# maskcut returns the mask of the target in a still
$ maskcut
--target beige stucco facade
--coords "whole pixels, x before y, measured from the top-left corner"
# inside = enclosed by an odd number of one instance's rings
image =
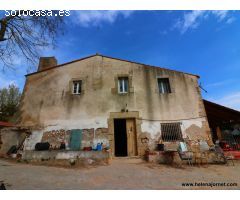
[[[32,131],[38,134],[44,134],[44,132],[56,130],[89,129],[93,130],[93,143],[102,142],[109,146],[114,150],[114,128],[113,119],[118,118],[131,118],[135,119],[136,125],[137,143],[138,155],[142,155],[146,148],[154,148],[161,135],[161,129],[160,124],[163,122],[181,122],[181,126],[183,138],[189,137],[190,139],[205,138],[209,138],[209,129],[206,117],[205,111],[198,84],[198,77],[194,75],[179,72],[158,67],[154,67],[127,61],[112,58],[99,55],[95,55],[87,58],[26,76],[26,80],[21,105],[21,116],[18,122],[20,126],[30,127]],[[126,94],[119,94],[117,88],[117,77],[126,75],[129,79],[129,92]],[[157,77],[169,78],[171,90],[170,94],[160,94],[158,90]],[[79,95],[72,95],[72,80],[82,80],[82,93]],[[101,133],[98,138],[95,131],[101,128],[106,128],[105,134]],[[141,138],[149,138],[148,144],[141,144]]]

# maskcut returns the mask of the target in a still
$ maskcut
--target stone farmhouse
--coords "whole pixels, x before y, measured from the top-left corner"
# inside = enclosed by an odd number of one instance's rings
[[[154,150],[159,143],[164,143],[166,147],[172,148],[177,142],[187,138],[193,140],[202,139],[211,141],[211,135],[198,82],[199,76],[192,74],[163,68],[97,54],[59,65],[54,57],[40,57],[38,71],[27,75],[20,108],[20,116],[17,126],[32,133],[25,142],[25,150],[34,150],[35,144],[39,142],[49,142],[52,148],[57,149],[63,140],[71,150],[80,150],[90,147],[95,148],[99,142],[105,147],[110,148],[112,156],[142,156],[147,149]]]

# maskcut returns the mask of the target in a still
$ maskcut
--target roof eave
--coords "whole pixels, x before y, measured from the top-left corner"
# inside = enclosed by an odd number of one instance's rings
[[[25,75],[25,77],[29,76],[43,72],[53,69],[64,66],[68,64],[69,64],[83,60],[96,56],[101,56],[106,58],[113,59],[121,61],[128,62],[136,64],[138,64],[146,66],[160,68],[165,70],[174,71],[176,72],[185,74],[197,77],[198,78],[200,78],[200,76],[195,74],[188,73],[175,70],[165,68],[158,66],[148,65],[146,64],[133,61],[126,60],[118,58],[116,58],[112,57],[99,54],[95,54],[79,59],[78,59],[68,62],[58,65],[52,67],[39,71],[31,73]]]

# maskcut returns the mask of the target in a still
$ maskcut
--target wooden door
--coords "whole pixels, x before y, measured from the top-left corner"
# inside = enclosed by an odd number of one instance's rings
[[[128,155],[129,156],[137,156],[137,139],[136,132],[135,119],[126,119],[126,125],[127,139]]]

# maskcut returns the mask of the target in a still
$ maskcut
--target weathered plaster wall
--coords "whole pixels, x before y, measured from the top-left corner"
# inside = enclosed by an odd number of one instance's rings
[[[180,120],[181,124],[181,129],[183,138],[187,138],[187,137],[191,140],[196,140],[200,139],[207,140],[209,139],[207,135],[206,121],[205,117],[201,118],[188,120]],[[149,140],[149,145],[150,149],[154,149],[155,145],[156,147],[156,141],[157,143],[160,139],[161,133],[161,122],[157,121],[145,121],[143,120],[141,128],[142,128],[142,138],[147,137]]]
[[[112,59],[100,56],[93,57],[50,70],[32,75],[27,77],[21,107],[21,117],[19,120],[19,124],[27,126],[38,127],[43,127],[44,131],[58,130],[62,129],[66,130],[75,129],[87,129],[108,128],[108,120],[111,112],[120,112],[125,108],[131,111],[138,111],[141,118],[144,119],[141,126],[142,130],[138,135],[143,134],[155,139],[160,135],[160,121],[163,120],[179,120],[183,122],[183,135],[191,135],[194,130],[197,135],[206,135],[208,128],[205,116],[205,112],[201,96],[198,85],[198,78],[195,76],[165,69],[154,67]],[[116,85],[116,78],[122,75],[128,75],[130,82],[130,92],[126,95],[118,95]],[[172,93],[168,94],[158,94],[157,77],[169,77]],[[80,95],[71,95],[71,80],[80,78],[83,82],[83,93]],[[181,119],[197,118],[193,120],[181,120]],[[161,120],[156,123],[148,120]]]
[[[67,130],[61,129],[59,130],[55,130],[49,131],[39,130],[33,131],[31,135],[24,141],[24,149],[27,150],[34,150],[35,148],[36,143],[41,142],[49,142],[51,146],[52,149],[59,149],[62,141],[66,144],[66,148],[69,148],[71,130]],[[81,148],[87,147],[91,147],[96,148],[97,144],[99,143],[103,143],[104,148],[109,146],[108,130],[107,128],[99,128],[95,129],[91,128],[93,129],[83,129],[82,132]]]
[[[0,132],[2,144],[0,146],[1,146],[0,151],[0,156],[2,153],[2,155],[6,154],[11,147],[15,145],[17,146],[21,144],[21,143],[25,138],[26,134],[24,132],[20,132],[16,130],[14,130],[10,128],[3,128],[5,129],[1,129]]]
[[[36,130],[32,131],[30,136],[29,137],[25,139],[24,144],[24,150],[34,150],[35,148],[36,143],[41,142],[43,134],[43,131],[41,130]]]

